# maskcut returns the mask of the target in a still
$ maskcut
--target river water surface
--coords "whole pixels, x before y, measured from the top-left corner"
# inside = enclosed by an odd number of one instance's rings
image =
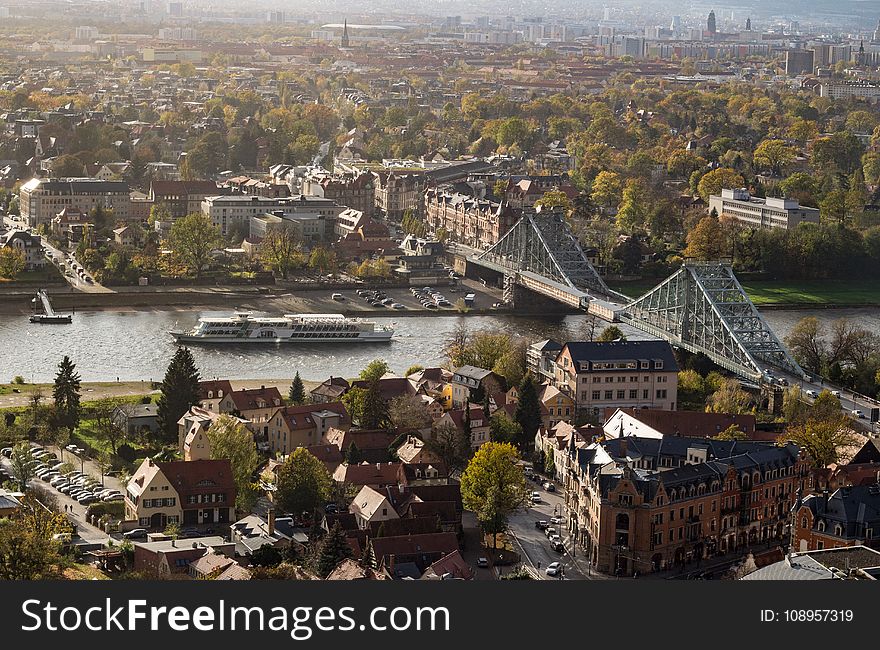
[[[492,316],[428,315],[397,317],[374,317],[378,324],[395,324],[395,337],[390,343],[370,344],[290,344],[284,345],[194,346],[192,350],[203,378],[285,379],[298,371],[303,379],[321,381],[331,375],[352,377],[373,358],[384,358],[395,372],[402,373],[412,364],[437,365],[444,361],[443,346],[459,321],[464,321],[470,331],[487,330],[525,336],[534,341],[551,337],[561,341],[585,338],[586,317],[582,315],[529,318],[504,315]],[[168,330],[193,327],[200,316],[221,314],[211,311],[150,310],[117,312],[111,311],[77,312],[71,325],[39,325],[29,323],[26,315],[0,315],[0,382],[8,382],[17,374],[29,382],[47,382],[53,379],[58,362],[66,354],[71,357],[84,381],[140,380],[145,379],[160,381],[176,346]],[[806,311],[766,311],[762,314],[780,338],[785,336],[799,319],[813,313],[826,323],[844,316],[880,335],[880,308]],[[632,331],[629,338],[648,338],[643,334]]]

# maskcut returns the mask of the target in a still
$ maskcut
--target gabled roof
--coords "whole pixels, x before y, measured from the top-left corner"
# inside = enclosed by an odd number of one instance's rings
[[[357,465],[340,465],[333,476],[335,481],[346,484],[368,486],[374,485],[379,486],[396,485],[400,463],[392,463],[365,463]]]
[[[229,399],[231,399],[237,410],[243,413],[252,410],[266,408],[277,407],[282,404],[282,398],[280,392],[277,387],[263,387],[256,389],[245,389],[234,391],[228,394]]]
[[[234,502],[236,490],[229,459],[221,460],[206,460],[159,462],[155,463],[178,493],[181,499],[181,505],[185,505],[184,497],[190,493],[213,492],[223,491],[231,495],[227,502],[231,506]]]

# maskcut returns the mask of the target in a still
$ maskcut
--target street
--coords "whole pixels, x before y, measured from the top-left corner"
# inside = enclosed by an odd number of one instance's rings
[[[564,578],[572,580],[601,579],[606,576],[585,575],[581,569],[586,570],[586,565],[577,556],[571,557],[572,546],[565,523],[554,526],[562,538],[567,551],[563,553],[552,550],[545,532],[535,527],[535,522],[541,520],[549,521],[552,516],[563,516],[564,501],[559,492],[548,492],[538,483],[527,481],[529,490],[540,492],[541,502],[522,511],[518,511],[510,517],[509,533],[516,541],[523,556],[523,563],[533,567],[541,579],[552,580],[557,578],[546,575],[545,570],[551,562],[561,562],[564,568]]]

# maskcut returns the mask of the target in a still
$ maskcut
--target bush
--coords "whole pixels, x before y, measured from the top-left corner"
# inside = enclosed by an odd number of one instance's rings
[[[106,515],[114,519],[124,519],[124,501],[116,501],[107,503],[93,503],[87,508],[86,515],[87,518],[94,516],[100,519]]]
[[[135,460],[137,453],[131,445],[127,444],[123,444],[117,448],[117,454],[120,458],[128,463],[132,463]]]
[[[15,376],[13,380],[13,384],[19,385],[23,385],[25,382],[23,377],[21,376]]]

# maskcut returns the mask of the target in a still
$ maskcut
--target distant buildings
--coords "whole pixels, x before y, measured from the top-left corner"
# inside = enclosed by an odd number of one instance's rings
[[[820,96],[833,99],[860,98],[873,102],[880,101],[880,85],[868,81],[858,80],[836,80],[824,82],[820,85]]]
[[[74,208],[87,214],[96,207],[112,210],[116,221],[127,221],[130,217],[130,188],[128,183],[123,181],[108,181],[90,178],[76,178],[54,179],[33,178],[21,186],[19,194],[21,217],[27,227],[34,228],[44,224],[48,226],[54,217],[65,208]]]
[[[763,198],[750,196],[748,190],[743,189],[723,189],[721,196],[711,194],[709,204],[710,212],[714,211],[719,217],[724,216],[732,218],[746,226],[757,229],[766,228],[792,229],[802,222],[819,223],[820,213],[819,209],[802,206],[796,200],[772,197]]]
[[[785,61],[785,71],[788,76],[795,76],[803,74],[811,74],[814,69],[814,52],[811,50],[794,50],[790,49],[786,50]]]
[[[314,214],[332,219],[344,209],[332,200],[313,196],[299,196],[280,198],[269,198],[247,195],[207,196],[201,203],[201,212],[211,220],[214,225],[218,227],[224,236],[235,228],[246,235],[250,231],[250,218],[270,214],[284,216],[307,213]]]
[[[14,230],[0,237],[0,248],[8,247],[20,252],[24,260],[26,271],[31,271],[38,270],[46,266],[47,262],[43,250],[41,237],[22,230]]]
[[[425,218],[430,231],[436,235],[442,231],[447,239],[484,251],[499,241],[521,216],[507,202],[499,203],[437,188],[425,191]]]

